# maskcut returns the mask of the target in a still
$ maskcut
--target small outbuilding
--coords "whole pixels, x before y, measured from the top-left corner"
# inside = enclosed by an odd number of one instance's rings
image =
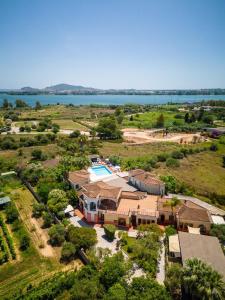
[[[11,199],[7,196],[3,197],[1,197],[0,200],[0,206],[3,206],[11,202]]]
[[[179,242],[178,234],[173,235],[169,236],[169,252],[170,256],[176,258],[180,258],[181,256],[181,254]]]

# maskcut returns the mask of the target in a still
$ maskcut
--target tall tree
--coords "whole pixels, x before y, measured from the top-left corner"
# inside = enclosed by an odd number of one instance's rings
[[[162,114],[161,113],[157,119],[156,123],[156,127],[158,128],[163,128],[164,126],[164,115]]]
[[[164,204],[164,206],[170,207],[172,212],[173,219],[175,219],[174,212],[174,208],[181,204],[181,199],[180,201],[177,197],[173,197],[171,200],[167,200]]]
[[[184,117],[185,123],[189,123],[189,113],[186,113]]]
[[[39,101],[36,101],[35,108],[35,110],[38,110],[42,108],[42,107]]]
[[[122,132],[119,130],[118,125],[114,117],[110,117],[108,118],[100,119],[99,123],[96,129],[97,132],[100,139],[118,139],[122,138]]]

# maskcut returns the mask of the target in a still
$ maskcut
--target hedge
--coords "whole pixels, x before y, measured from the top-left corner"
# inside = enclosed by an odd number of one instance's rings
[[[4,240],[2,236],[0,234],[0,265],[8,261],[9,259],[9,254],[7,248],[7,247]]]
[[[116,228],[115,225],[107,224],[106,224],[102,227],[104,227],[104,230],[107,238],[111,241],[113,241],[115,237]]]

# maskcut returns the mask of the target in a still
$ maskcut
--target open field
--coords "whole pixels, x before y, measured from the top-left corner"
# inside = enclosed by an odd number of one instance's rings
[[[175,176],[179,180],[187,184],[194,189],[197,194],[214,193],[225,195],[225,170],[222,166],[222,157],[225,153],[225,145],[220,145],[219,151],[216,152],[208,151],[197,154],[191,155],[186,158],[180,161],[180,167],[172,169],[165,166],[165,164],[161,164],[160,168],[156,169],[156,173],[166,175],[171,175]]]
[[[53,119],[52,122],[58,124],[60,127],[60,129],[69,130],[74,130],[87,131],[88,129],[88,128],[76,122],[75,122],[71,119]]]
[[[123,158],[131,158],[142,157],[158,155],[158,154],[166,152],[171,152],[178,149],[182,148],[184,145],[181,145],[177,143],[169,142],[159,142],[144,144],[137,145],[133,144],[126,144],[110,142],[102,142],[102,146],[99,151],[102,156],[107,157],[114,155],[120,156]],[[185,146],[186,147],[196,147],[206,145],[206,143],[199,143],[201,144],[189,145],[185,145]]]
[[[22,150],[22,154],[20,157],[18,154],[18,150],[4,150],[0,151],[0,158],[10,159],[14,159],[19,161],[25,163],[30,161],[32,156],[31,154],[34,149],[39,149],[43,151],[43,153],[47,154],[48,158],[52,158],[56,156],[60,151],[59,146],[58,148],[57,144],[47,144],[49,145],[35,146],[29,147],[25,147],[19,148]]]
[[[123,124],[124,127],[128,127],[147,128],[154,128],[156,124],[157,118],[161,115],[159,114],[163,114],[165,127],[167,127],[172,126],[174,121],[176,121],[176,123],[181,125],[184,124],[184,119],[176,119],[175,116],[177,113],[172,112],[163,110],[162,111],[158,110],[157,111],[147,112],[139,114],[136,114],[132,115],[133,120],[130,119],[130,116],[128,116],[124,119]],[[178,114],[184,117],[184,113],[180,113]]]
[[[106,107],[88,106],[76,106],[54,105],[55,106],[48,105],[50,106],[44,106],[41,110],[29,109],[26,110],[24,108],[21,112],[20,119],[30,119],[39,120],[45,118],[43,117],[47,117],[55,119],[70,119],[75,118],[84,119],[88,119],[92,120],[94,115],[96,116],[101,114],[108,113],[112,113],[115,111],[111,109]]]

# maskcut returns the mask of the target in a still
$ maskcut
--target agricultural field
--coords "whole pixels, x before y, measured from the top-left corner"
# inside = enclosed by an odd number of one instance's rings
[[[35,284],[47,278],[60,271],[64,271],[80,267],[82,264],[78,259],[67,265],[59,263],[59,251],[58,251],[47,244],[47,232],[41,228],[41,220],[36,221],[31,217],[32,209],[32,205],[35,201],[35,200],[28,190],[21,185],[21,183],[15,178],[11,177],[1,181],[2,191],[7,192],[14,201],[19,212],[20,226],[19,230],[15,229],[16,224],[6,224],[9,233],[12,238],[16,254],[16,257],[13,261],[11,257],[9,261],[0,266],[0,300],[14,290],[15,286],[19,289],[22,289],[31,284]],[[25,250],[20,250],[21,230],[30,237],[30,246]],[[5,211],[3,210],[1,213],[5,221]],[[2,237],[2,231],[0,234]]]
[[[24,120],[29,119],[39,120],[46,117],[48,118],[57,119],[71,119],[75,118],[82,119],[91,119],[95,118],[99,115],[107,113],[110,114],[114,112],[114,110],[106,107],[96,106],[74,106],[56,105],[52,106],[50,105],[48,106],[44,106],[42,109],[38,110],[32,109],[28,109],[21,111],[20,119]]]

